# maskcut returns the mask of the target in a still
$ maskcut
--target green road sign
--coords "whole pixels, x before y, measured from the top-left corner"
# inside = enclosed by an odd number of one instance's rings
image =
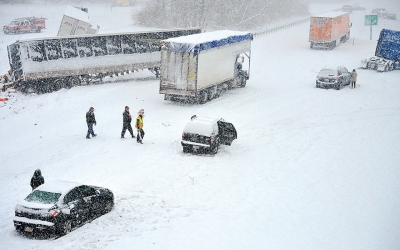
[[[378,17],[375,13],[374,15],[365,15],[365,25],[367,26],[378,25]]]

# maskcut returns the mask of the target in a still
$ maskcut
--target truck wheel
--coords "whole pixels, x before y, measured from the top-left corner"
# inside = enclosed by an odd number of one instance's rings
[[[40,33],[41,32],[41,28],[39,26],[37,29],[37,33]]]
[[[201,104],[205,104],[208,100],[208,95],[207,91],[202,91],[201,93],[200,91],[199,102]]]
[[[314,43],[312,41],[310,44],[310,48],[313,49]]]
[[[384,72],[388,72],[389,70],[389,65],[386,65],[384,69]]]
[[[68,83],[69,83],[67,87],[67,88],[71,88],[71,87],[80,85],[81,82],[79,78],[77,77],[73,77],[69,79]]]
[[[56,91],[59,90],[64,87],[64,83],[62,79],[56,79],[54,82],[54,84]]]

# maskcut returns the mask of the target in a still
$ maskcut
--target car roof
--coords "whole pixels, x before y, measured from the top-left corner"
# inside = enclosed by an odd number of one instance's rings
[[[217,123],[222,118],[213,118],[201,116],[195,116],[197,117],[192,117],[192,119],[188,122],[187,123],[183,131],[185,133],[191,133],[209,136],[210,135],[214,132],[213,129],[214,131],[213,125]]]
[[[64,181],[56,180],[58,181],[52,181],[46,182],[42,185],[36,188],[35,190],[37,190],[55,193],[65,194],[67,193],[74,188],[80,186],[84,184],[79,183]]]

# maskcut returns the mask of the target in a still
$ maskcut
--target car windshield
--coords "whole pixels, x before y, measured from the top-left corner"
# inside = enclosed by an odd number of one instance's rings
[[[324,69],[320,71],[319,74],[319,75],[328,76],[335,76],[337,75],[337,71],[332,69]]]
[[[9,24],[12,25],[19,25],[19,21],[13,21]]]
[[[53,204],[57,202],[59,197],[62,195],[58,193],[44,192],[46,191],[35,190],[34,192],[28,195],[25,199],[26,201],[31,202],[45,204]]]

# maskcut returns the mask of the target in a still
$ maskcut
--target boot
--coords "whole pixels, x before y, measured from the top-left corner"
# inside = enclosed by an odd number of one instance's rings
[[[86,136],[86,139],[90,139],[90,137],[88,136]]]

